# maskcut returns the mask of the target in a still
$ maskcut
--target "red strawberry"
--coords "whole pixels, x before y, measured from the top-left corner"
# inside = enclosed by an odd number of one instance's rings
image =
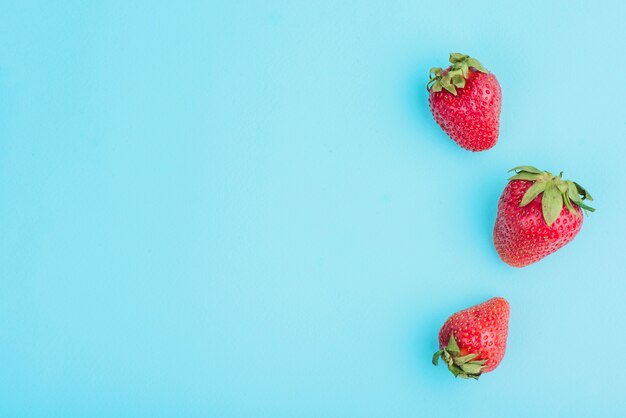
[[[475,59],[459,53],[451,53],[449,60],[453,64],[444,70],[440,68],[430,68],[430,79],[428,84],[430,109],[436,121],[447,134],[463,148],[472,151],[481,151],[489,149],[497,143],[499,129],[499,119],[501,108],[501,88],[495,76],[491,74]]]
[[[548,172],[542,171],[530,166],[521,166],[513,169],[517,174],[510,178],[499,200],[497,217],[494,229],[494,245],[501,259],[511,266],[522,267],[533,263],[556,251],[571,241],[581,229],[583,218],[581,208],[592,212],[595,210],[585,204],[583,200],[593,200],[590,194],[576,182],[562,179],[562,174],[555,176]]]
[[[437,365],[440,357],[444,360],[452,374],[457,377],[478,379],[482,373],[490,372],[498,366],[505,354],[510,310],[509,303],[503,298],[497,297],[454,314],[443,325],[439,333],[439,344],[440,350],[433,355],[432,362]]]

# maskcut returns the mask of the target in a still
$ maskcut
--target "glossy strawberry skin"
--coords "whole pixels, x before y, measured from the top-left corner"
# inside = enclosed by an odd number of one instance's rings
[[[448,344],[452,333],[461,351],[460,355],[477,354],[476,360],[487,360],[482,373],[490,372],[498,366],[503,358],[506,350],[506,342],[508,334],[508,327],[510,312],[509,303],[503,298],[497,297],[454,314],[445,322],[439,333],[439,347],[443,350]]]
[[[514,267],[523,267],[538,261],[561,248],[572,240],[581,229],[583,221],[582,210],[577,206],[573,207],[580,216],[576,216],[567,210],[564,206],[559,216],[551,226],[547,225],[542,214],[542,205],[541,194],[532,200],[529,204],[523,207],[519,207],[522,197],[534,182],[522,180],[512,180],[505,188],[500,198],[498,206],[498,212],[494,229],[494,243],[496,250],[503,261]]]
[[[457,97],[445,90],[436,92],[432,90],[429,95],[429,103],[431,111],[437,123],[449,136],[463,148],[472,151],[483,151],[491,148],[496,144],[499,133],[499,118],[501,110],[501,88],[494,74],[480,72],[470,69],[468,77],[465,83],[465,87],[457,89]]]

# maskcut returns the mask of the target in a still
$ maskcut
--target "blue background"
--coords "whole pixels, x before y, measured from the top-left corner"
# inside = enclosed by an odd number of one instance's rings
[[[407,1],[365,2],[94,2],[4,1],[0,3],[0,411],[1,417],[127,417],[150,416],[278,417],[431,417],[440,414],[473,417],[624,417],[625,278],[624,164],[626,129],[623,76],[626,2],[616,1],[503,2],[479,1],[438,3]],[[508,169],[520,163],[564,173],[590,189],[597,208],[572,244],[537,264],[518,270],[501,263],[490,241],[498,197],[506,182]],[[444,66],[451,50],[472,54],[498,76],[504,93],[500,142],[489,152],[473,154],[458,148],[435,124],[428,109],[425,86],[430,66]],[[456,380],[443,368],[430,365],[439,327],[451,313],[499,294],[511,302],[509,349],[500,367],[477,382]]]

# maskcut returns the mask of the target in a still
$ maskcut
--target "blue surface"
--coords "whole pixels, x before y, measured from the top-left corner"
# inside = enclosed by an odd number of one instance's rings
[[[77,2],[21,1],[0,4],[0,417],[138,417],[142,416],[267,417],[431,417],[440,414],[468,417],[619,417],[626,407],[623,385],[626,303],[624,158],[626,146],[624,23],[626,2],[535,1],[506,4],[481,0],[436,4],[411,1],[373,2]],[[520,163],[565,173],[591,190],[597,207],[573,243],[539,263],[517,271],[500,262],[490,240],[497,202],[510,168]],[[463,151],[444,135],[429,115],[425,87],[429,67],[444,65],[450,51],[468,52],[498,76],[504,92],[500,143],[492,150],[477,155]],[[443,368],[430,365],[440,324],[453,312],[499,294],[509,299],[512,311],[508,351],[500,367],[477,382],[456,380]]]

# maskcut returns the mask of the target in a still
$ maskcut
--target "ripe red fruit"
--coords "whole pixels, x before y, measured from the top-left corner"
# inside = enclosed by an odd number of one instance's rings
[[[485,69],[478,60],[459,53],[451,53],[449,60],[453,64],[444,70],[440,68],[430,68],[430,79],[428,84],[430,109],[436,121],[447,134],[463,148],[472,151],[482,151],[492,148],[497,142],[499,131],[499,119],[501,108],[501,89],[496,77]]]
[[[434,365],[438,365],[439,358],[443,359],[451,373],[457,377],[478,379],[482,373],[490,372],[498,366],[505,354],[510,310],[509,303],[503,298],[497,297],[454,314],[443,325],[439,333],[439,344],[440,350],[433,355],[432,361]]]
[[[503,261],[514,267],[523,267],[533,263],[556,251],[571,241],[580,230],[583,222],[582,210],[595,211],[582,201],[593,200],[587,190],[575,182],[561,179],[562,174],[555,176],[548,172],[542,171],[530,166],[521,166],[513,169],[517,174],[510,178],[499,200],[497,217],[494,229],[494,242],[496,250]]]

